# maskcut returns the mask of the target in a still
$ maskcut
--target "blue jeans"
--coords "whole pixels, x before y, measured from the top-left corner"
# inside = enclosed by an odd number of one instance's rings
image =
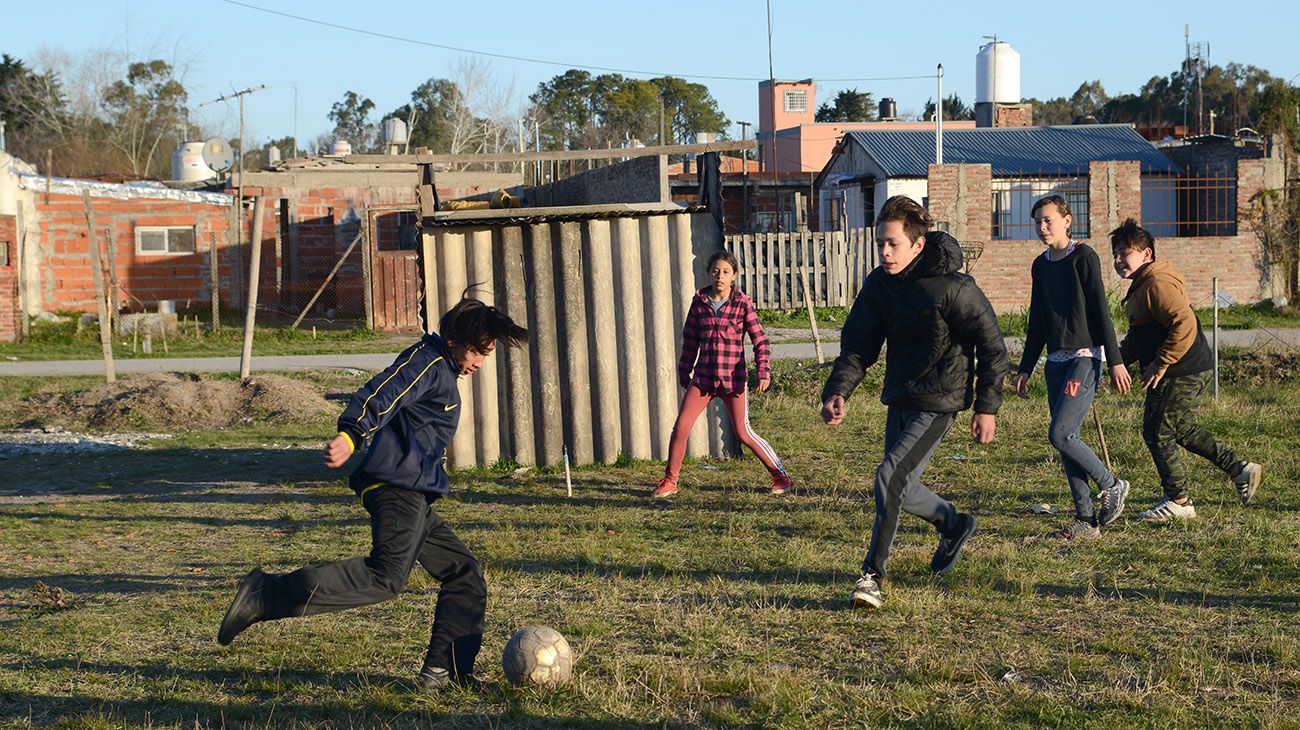
[[[1077,357],[1068,361],[1046,363],[1044,372],[1048,390],[1048,397],[1051,420],[1048,433],[1049,442],[1059,452],[1075,506],[1076,519],[1092,523],[1094,516],[1094,506],[1088,482],[1090,477],[1101,490],[1113,486],[1116,479],[1097,455],[1079,436],[1081,425],[1095,397],[1101,374],[1101,361],[1088,357]]]

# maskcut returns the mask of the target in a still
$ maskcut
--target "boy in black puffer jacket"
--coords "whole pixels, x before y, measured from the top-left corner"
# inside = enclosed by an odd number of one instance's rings
[[[876,470],[875,489],[876,510],[870,546],[850,602],[856,608],[877,608],[882,604],[880,585],[897,528],[900,508],[932,523],[941,535],[930,569],[943,575],[955,562],[964,543],[976,529],[973,515],[962,514],[920,482],[920,475],[958,412],[974,405],[971,432],[977,444],[993,440],[1003,384],[1009,368],[1004,342],[991,306],[973,278],[961,272],[964,257],[956,240],[944,232],[928,232],[933,220],[919,204],[903,195],[887,199],[878,216],[876,234],[882,264],[868,276],[843,328],[841,350],[822,393],[822,419],[831,426],[845,419],[846,401],[880,353],[883,343],[889,342],[881,401],[888,406],[884,459]]]

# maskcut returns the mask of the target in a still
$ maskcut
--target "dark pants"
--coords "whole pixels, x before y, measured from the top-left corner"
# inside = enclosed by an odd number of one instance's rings
[[[863,563],[862,572],[874,574],[879,581],[885,577],[887,560],[899,525],[900,509],[928,521],[942,533],[954,528],[957,512],[952,505],[936,495],[920,481],[920,477],[934,452],[954,420],[954,414],[925,412],[890,406],[887,412],[884,459],[876,470],[875,489],[875,513],[869,550]]]
[[[300,568],[288,574],[267,576],[263,592],[263,616],[266,620],[331,612],[377,603],[393,598],[403,589],[417,561],[440,584],[425,666],[446,668],[455,677],[470,676],[481,643],[487,594],[479,564],[464,544],[428,504],[424,494],[385,485],[366,492],[362,502],[371,516],[372,548],[368,558],[353,558],[330,564]]]
[[[1113,486],[1116,479],[1093,450],[1080,438],[1080,428],[1095,397],[1101,374],[1101,361],[1090,357],[1078,357],[1064,362],[1047,361],[1044,372],[1048,390],[1049,408],[1051,415],[1048,437],[1051,444],[1059,453],[1075,507],[1076,518],[1089,523],[1094,522],[1094,507],[1089,482],[1090,477],[1102,490]]]
[[[1165,495],[1172,500],[1179,500],[1189,496],[1179,446],[1210,461],[1229,475],[1238,460],[1233,450],[1198,423],[1196,410],[1202,395],[1212,377],[1210,370],[1199,373],[1176,377],[1164,377],[1155,388],[1147,390],[1144,403],[1143,438],[1153,458]]]

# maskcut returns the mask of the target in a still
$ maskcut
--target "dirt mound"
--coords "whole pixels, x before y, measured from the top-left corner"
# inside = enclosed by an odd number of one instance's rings
[[[243,382],[236,380],[206,380],[195,374],[179,373],[157,373],[126,378],[70,394],[37,394],[5,409],[22,418],[24,426],[59,427],[72,430],[175,431],[227,428],[256,422],[303,423],[337,415],[340,407],[330,403],[312,386],[280,376],[260,375]]]

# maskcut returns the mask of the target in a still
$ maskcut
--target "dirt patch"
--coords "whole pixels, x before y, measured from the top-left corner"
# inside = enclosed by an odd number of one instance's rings
[[[1286,382],[1300,375],[1300,357],[1293,353],[1252,351],[1224,355],[1220,361],[1220,375],[1223,382],[1262,385],[1267,383]]]
[[[78,392],[62,394],[38,394],[16,402],[0,403],[0,418],[21,428],[60,428],[69,430],[176,431],[218,429],[261,422],[293,424],[310,422],[337,415],[340,406],[329,403],[314,386],[280,376],[260,375],[243,382],[232,380],[206,380],[197,374],[179,373],[156,373],[125,378]]]

